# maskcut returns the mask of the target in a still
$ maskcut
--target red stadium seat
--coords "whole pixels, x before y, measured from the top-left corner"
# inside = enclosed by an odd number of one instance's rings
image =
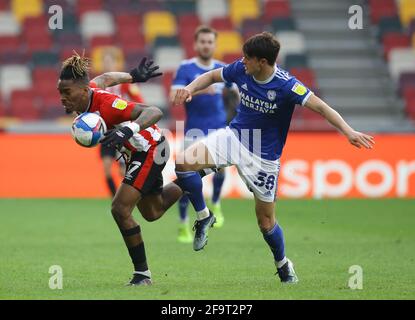
[[[271,22],[274,18],[279,17],[291,17],[292,15],[291,7],[289,2],[285,0],[270,0],[265,3],[263,11],[263,17],[266,22]]]
[[[197,27],[201,25],[201,22],[198,16],[191,14],[187,14],[185,15],[179,16],[178,21],[178,36],[183,47],[189,46],[193,46],[194,38],[194,33]]]
[[[406,100],[406,111],[409,117],[413,120],[415,120],[415,100],[414,98],[412,99]]]
[[[169,71],[163,73],[163,76],[161,80],[162,80],[162,84],[164,88],[166,93],[169,93],[170,91],[171,86],[173,81],[174,73],[175,72]]]
[[[1,96],[0,97],[0,118],[6,116],[7,114],[7,112],[5,111],[7,111],[3,100]]]
[[[95,36],[90,39],[89,44],[91,49],[100,46],[111,46],[115,44],[115,38],[112,36]]]
[[[77,1],[77,13],[78,17],[79,17],[86,12],[91,11],[99,11],[103,9],[103,5],[102,0],[89,0],[87,1]]]
[[[222,61],[228,64],[229,64],[233,62],[242,58],[242,52],[240,53],[236,53],[226,54],[224,55]]]
[[[48,20],[44,15],[39,17],[30,17],[25,19],[23,25],[23,35],[24,43],[26,44],[28,52],[31,53],[35,51],[47,51],[52,48],[53,43],[52,38],[49,32],[48,25]]]
[[[383,46],[384,58],[389,61],[389,53],[390,53],[392,49],[399,48],[405,48],[410,46],[411,42],[410,38],[409,36],[405,34],[392,32],[393,33],[386,33],[383,37]]]
[[[316,83],[316,78],[315,74],[313,70],[309,68],[291,68],[290,73],[302,82],[308,87],[314,89],[312,88],[316,88],[317,84]]]
[[[370,10],[370,14],[371,20],[373,24],[377,24],[380,20],[381,18],[386,17],[393,17],[397,15],[398,13],[396,4],[395,0],[370,0],[369,2]]]
[[[21,42],[17,36],[0,36],[0,53],[5,52],[14,52],[18,50]]]
[[[10,9],[10,0],[0,0],[0,11],[9,11]]]
[[[211,27],[219,31],[224,31],[233,30],[234,28],[234,26],[230,17],[228,16],[226,17],[219,17],[213,18],[210,22]]]
[[[39,118],[40,114],[36,101],[35,94],[34,90],[28,89],[30,90],[16,90],[12,92],[10,102],[10,116],[19,118],[23,120],[35,120]]]
[[[409,86],[404,89],[403,90],[403,97],[404,97],[406,101],[413,100],[415,100],[415,85],[411,86]]]

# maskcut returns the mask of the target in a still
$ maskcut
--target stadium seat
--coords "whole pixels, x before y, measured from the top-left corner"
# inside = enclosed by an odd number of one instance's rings
[[[230,18],[231,17],[217,17],[212,19],[210,23],[210,26],[218,31],[232,31],[234,28],[232,21]]]
[[[380,40],[382,39],[384,34],[392,32],[401,33],[402,31],[402,25],[398,16],[394,17],[385,17],[380,19],[378,26],[378,39]]]
[[[371,0],[369,1],[370,13],[371,21],[373,24],[377,24],[381,18],[386,17],[392,17],[397,16],[398,12],[395,0]]]
[[[55,33],[54,36],[54,42],[61,51],[65,48],[78,47],[82,47],[83,45],[83,41],[81,35],[77,33]]]
[[[76,10],[78,17],[80,17],[84,14],[88,12],[100,11],[103,10],[103,1],[101,0],[90,0],[86,1],[77,1],[76,6]]]
[[[161,84],[153,83],[144,83],[140,84],[140,91],[146,104],[151,105],[158,107],[162,109],[166,109],[167,107],[167,94]]]
[[[50,50],[53,44],[51,34],[49,33],[48,22],[45,16],[41,15],[43,16],[26,18],[23,24],[23,39],[27,50],[29,54],[35,51],[45,51]]]
[[[415,72],[415,50],[412,48],[399,48],[391,50],[389,58],[389,67],[390,73],[393,79],[397,81],[402,73],[412,71],[410,72]]]
[[[170,46],[168,47],[159,47],[155,50],[154,57],[156,63],[159,64],[161,70],[165,71],[166,70],[175,70],[180,65],[181,61],[185,58],[185,54],[182,48],[178,46],[174,47]]]
[[[145,14],[143,18],[144,26],[144,33],[147,44],[152,43],[154,39],[158,36],[175,36],[177,32],[175,17],[170,12],[164,11],[160,11],[158,12],[149,12]]]
[[[13,52],[17,51],[20,47],[21,42],[18,36],[0,36],[0,53],[7,52]],[[3,60],[2,63],[4,63]]]
[[[266,22],[270,22],[275,18],[287,18],[292,16],[292,14],[291,7],[289,2],[285,0],[276,0],[271,1],[266,1],[264,5],[263,12],[263,17]]]
[[[400,18],[402,23],[405,27],[409,25],[410,21],[414,18],[415,18],[415,2],[412,0],[400,0],[400,5],[399,12]]]
[[[242,52],[238,52],[240,53],[233,53],[225,54],[221,60],[227,64],[229,64],[237,60],[240,60],[242,57]]]
[[[166,1],[166,9],[171,12],[175,14],[173,15],[179,16],[185,14],[193,13],[196,12],[196,6],[195,1],[183,0],[176,0],[174,1]]]
[[[196,5],[196,9],[197,13],[201,20],[204,24],[209,24],[210,20],[215,17],[224,17],[228,16],[227,1],[228,0],[199,0]]]
[[[295,30],[297,29],[296,24],[294,19],[290,17],[286,18],[274,18],[271,23],[271,29],[274,31],[272,32],[290,31]]]
[[[0,0],[0,11],[9,11],[10,9],[10,0]]]
[[[400,94],[405,95],[405,90],[407,90],[407,88],[415,88],[415,72],[404,72],[400,74],[399,81],[399,86]]]
[[[242,31],[243,39],[246,40],[250,37],[256,34],[260,33],[264,31],[267,31],[268,28],[264,21],[260,19],[245,19],[242,23],[241,27]]]
[[[43,13],[43,1],[41,0],[12,0],[11,7],[11,9],[14,15],[18,21],[22,22],[25,18],[30,17],[34,17],[41,16]]]
[[[19,65],[17,64],[25,65],[30,62],[30,58],[26,51],[22,50],[19,47],[18,51],[9,51],[1,52],[0,50],[0,58],[1,64],[6,65],[15,65],[13,64]]]
[[[107,12],[103,11],[96,11],[94,12],[87,12],[81,16],[80,26],[81,34],[84,39],[89,39],[95,36],[103,36],[114,35],[115,29],[113,18],[111,14]]]
[[[0,36],[18,36],[20,32],[20,26],[19,24],[11,12],[0,12]]]
[[[104,59],[105,53],[109,51],[115,58],[116,66],[114,71],[119,70],[123,70],[125,64],[124,55],[122,51],[119,47],[115,46],[99,46],[92,49],[92,55],[91,53],[92,63],[92,73],[97,74],[102,73],[106,71],[105,63]]]
[[[283,62],[288,54],[304,54],[306,49],[305,46],[305,40],[303,34],[299,32],[295,31],[284,31],[276,33],[276,38],[283,44],[280,49],[279,57]]]
[[[316,76],[313,70],[309,68],[298,68],[294,67],[296,68],[291,68],[290,73],[294,76],[309,88],[312,89],[316,88],[317,86],[316,80]]]
[[[64,12],[63,19],[63,28],[61,29],[52,30],[54,34],[73,34],[75,33],[80,35],[79,22],[77,18],[74,14]]]
[[[242,46],[243,43],[242,38],[239,32],[233,31],[224,31],[222,32],[218,32],[217,45],[217,47],[215,53],[215,58],[221,60],[225,54],[237,53],[241,54]]]
[[[183,15],[178,18],[178,35],[181,43],[183,47],[190,46],[188,45],[193,45],[194,39],[194,32],[199,25],[201,25],[201,21],[200,21],[199,17],[193,14],[186,14],[188,15]]]
[[[138,50],[125,52],[125,70],[130,70],[133,68],[137,67],[142,57],[147,57],[148,59],[152,59],[152,57],[150,53],[143,47]]]
[[[230,0],[230,4],[229,13],[234,25],[239,26],[244,19],[251,18],[258,18],[260,14],[260,10],[258,0]]]
[[[56,53],[47,51],[37,51],[32,54],[32,62],[35,67],[46,66],[57,66],[60,64],[59,57]]]
[[[389,54],[392,49],[399,48],[406,48],[410,46],[410,39],[408,35],[401,33],[397,33],[391,32],[393,33],[386,33],[383,37],[383,50],[385,59],[388,60],[389,58]]]
[[[0,88],[1,92],[0,92],[5,99],[9,99],[10,94],[13,90],[20,89],[29,89],[32,85],[31,77],[29,68],[23,65],[2,65],[0,68]]]
[[[164,72],[164,69],[163,71],[163,75],[161,79],[162,84],[164,89],[166,93],[169,93],[176,70],[173,70]],[[176,68],[174,69],[177,69],[177,65]]]
[[[406,111],[409,117],[410,118],[415,121],[415,99],[405,100],[405,105]]]
[[[288,54],[287,56],[286,54],[285,60],[283,64],[284,68],[289,71],[293,68],[303,68],[308,67],[308,59],[306,55],[304,54]]]
[[[91,38],[90,39],[89,44],[91,48],[92,49],[96,47],[103,46],[111,46],[115,45],[115,37],[114,37],[111,35],[107,36],[95,36]]]
[[[116,17],[120,14],[125,14],[129,13],[133,10],[133,6],[130,0],[106,0],[104,4],[104,9],[110,12],[112,12]]]
[[[10,104],[10,116],[18,118],[22,120],[36,120],[39,118],[40,114],[35,96],[35,92],[31,88],[26,90],[14,90],[11,95]]]
[[[179,39],[175,36],[159,36],[155,38],[153,44],[153,48],[164,47],[174,47],[179,45]]]

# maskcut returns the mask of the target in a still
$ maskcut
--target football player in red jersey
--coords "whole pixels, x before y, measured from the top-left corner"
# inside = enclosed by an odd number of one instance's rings
[[[73,113],[94,112],[99,113],[106,123],[108,130],[105,138],[100,142],[108,147],[117,146],[128,157],[125,177],[112,202],[112,214],[124,239],[134,266],[134,273],[130,285],[151,285],[151,274],[148,268],[144,245],[139,224],[132,217],[133,208],[137,206],[143,217],[149,221],[154,221],[161,217],[169,207],[182,196],[182,191],[177,184],[171,183],[163,187],[162,171],[169,157],[169,151],[168,144],[156,123],[162,116],[162,112],[156,107],[127,101],[102,89],[121,83],[130,83],[143,82],[162,74],[157,72],[158,66],[154,66],[152,61],[147,62],[144,57],[138,66],[129,73],[117,72],[104,73],[90,81],[88,76],[89,60],[76,54],[64,61],[58,83],[58,90],[61,96],[61,101],[67,113]]]
[[[111,172],[113,161],[120,157],[120,156],[115,147],[107,147],[101,143],[100,148],[100,154],[103,164],[105,178],[107,186],[114,198],[117,188]],[[132,83],[122,83],[122,84],[106,88],[106,90],[123,98],[129,101],[140,103],[144,102],[137,85]],[[109,72],[115,70],[119,70],[121,66],[118,62],[117,57],[120,52],[118,48],[109,47],[102,53],[102,61],[104,72]],[[125,162],[121,159],[118,160],[120,176],[124,176],[125,172]]]

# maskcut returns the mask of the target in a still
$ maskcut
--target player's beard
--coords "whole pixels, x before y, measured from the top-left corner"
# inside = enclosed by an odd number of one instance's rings
[[[213,54],[211,52],[205,53],[201,50],[198,53],[199,57],[202,61],[207,62],[211,59],[212,59]]]

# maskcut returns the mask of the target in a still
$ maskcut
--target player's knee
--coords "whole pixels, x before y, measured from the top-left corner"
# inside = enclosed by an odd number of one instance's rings
[[[130,211],[128,207],[119,202],[115,201],[112,203],[111,212],[113,216],[117,221],[121,221],[128,218],[129,217],[131,212]]]
[[[275,224],[275,220],[271,218],[264,216],[266,217],[259,217],[257,221],[258,223],[258,225],[262,233],[267,232],[273,228]]]

